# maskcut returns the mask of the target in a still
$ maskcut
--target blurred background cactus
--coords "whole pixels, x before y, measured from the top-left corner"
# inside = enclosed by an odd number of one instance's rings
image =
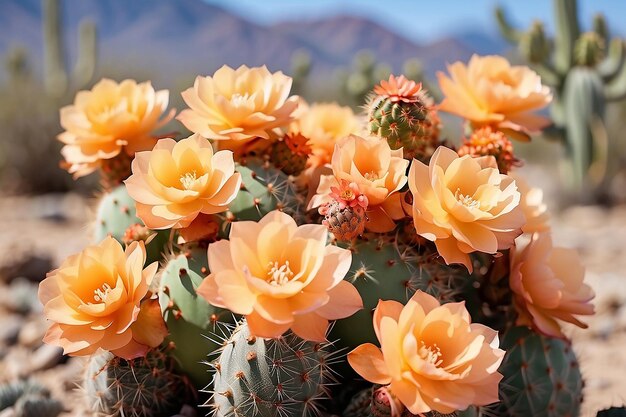
[[[44,82],[47,93],[54,97],[60,97],[67,93],[69,85],[79,90],[92,80],[95,71],[97,52],[97,32],[95,23],[85,20],[81,22],[79,32],[79,44],[77,61],[72,78],[68,73],[65,62],[67,48],[64,41],[63,25],[61,11],[61,0],[43,0],[43,10],[44,14],[43,23],[44,49]]]
[[[549,138],[556,138],[562,141],[566,147],[569,163],[565,171],[565,178],[570,189],[578,193],[578,197],[589,202],[604,198],[611,179],[619,165],[617,149],[618,133],[607,130],[606,108],[608,102],[623,100],[626,96],[626,71],[623,39],[616,37],[611,39],[605,17],[599,14],[594,17],[591,31],[585,32],[579,23],[577,0],[553,0],[556,23],[554,39],[548,39],[542,22],[536,21],[526,31],[518,30],[511,25],[502,8],[496,8],[496,17],[502,34],[508,41],[517,45],[519,55],[525,60],[541,75],[543,82],[553,88],[554,96],[551,111],[553,126],[544,134]]]
[[[393,69],[386,63],[378,62],[373,52],[366,50],[362,50],[354,56],[351,68],[347,69],[343,68],[338,70],[336,74],[337,81],[346,100],[351,106],[356,107],[363,104],[367,95],[378,82],[382,79],[387,79]]]
[[[0,137],[0,183],[6,192],[13,193],[63,191],[77,187],[67,175],[58,169],[60,144],[54,138],[60,131],[58,120],[58,109],[69,102],[77,90],[86,87],[93,79],[96,70],[98,37],[95,23],[87,18],[81,20],[78,36],[78,48],[76,64],[71,72],[67,67],[69,47],[66,42],[62,0],[42,0],[42,31],[43,59],[42,86],[37,72],[33,68],[33,62],[39,62],[28,47],[13,45],[3,58],[7,75],[5,84],[0,86],[0,123],[3,127]],[[79,187],[91,188],[94,184],[88,180],[80,182]]]

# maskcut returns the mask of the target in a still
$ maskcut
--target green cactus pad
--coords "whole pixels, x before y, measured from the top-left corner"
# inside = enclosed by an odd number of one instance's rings
[[[295,218],[301,217],[304,207],[304,200],[295,183],[287,174],[259,158],[250,158],[242,165],[237,164],[237,170],[242,176],[242,187],[237,196],[229,206],[229,211],[233,221],[246,220],[259,221],[264,215],[276,209],[280,209]]]
[[[419,289],[433,295],[443,302],[456,300],[461,288],[470,275],[463,269],[442,264],[431,244],[403,243],[396,240],[394,235],[378,235],[368,234],[362,239],[354,241],[349,247],[353,253],[351,269],[346,278],[355,285],[363,300],[364,308],[348,318],[336,321],[329,337],[333,341],[337,340],[336,346],[352,349],[363,343],[378,343],[373,327],[372,314],[379,300],[394,300],[405,304],[415,291]]]
[[[582,398],[582,380],[578,362],[569,342],[537,334],[524,327],[514,327],[505,334],[501,344],[506,354],[499,371],[504,377],[500,384],[500,403],[485,408],[500,415],[515,417],[557,417],[578,415]]]
[[[126,230],[131,226],[138,224],[143,226],[143,222],[136,216],[135,201],[128,195],[125,184],[121,184],[102,196],[97,208],[96,219],[94,234],[94,239],[96,243],[101,241],[106,237],[110,235],[121,243]],[[146,245],[147,255],[147,259],[146,264],[161,260],[169,239],[169,231],[159,231],[150,242]]]
[[[174,342],[174,349],[169,353],[174,357],[185,374],[189,376],[196,387],[200,389],[205,388],[209,369],[201,363],[206,361],[209,354],[219,347],[212,336],[216,326],[222,322],[232,322],[232,314],[226,310],[220,309],[211,305],[203,298],[195,293],[197,288],[208,273],[206,248],[196,247],[192,249],[185,249],[184,253],[170,260],[165,267],[161,276],[159,299],[167,326],[170,333],[166,341]]]
[[[215,369],[213,381],[212,397],[208,405],[212,408],[212,416],[217,417],[235,416],[258,417],[293,416],[313,416],[318,414],[322,400],[327,398],[327,384],[332,383],[330,354],[323,345],[305,341],[289,332],[278,339],[265,339],[251,336],[248,327],[245,322],[236,327],[230,337],[226,341],[214,365]]]

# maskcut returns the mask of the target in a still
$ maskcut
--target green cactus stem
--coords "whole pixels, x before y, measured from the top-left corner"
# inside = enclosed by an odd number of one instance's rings
[[[207,360],[207,356],[220,347],[219,343],[216,338],[224,323],[233,323],[233,316],[229,311],[212,306],[203,298],[196,293],[196,289],[209,273],[207,265],[207,252],[206,247],[193,246],[182,247],[182,253],[169,260],[162,273],[159,289],[159,299],[162,311],[170,334],[166,340],[172,345],[169,354],[176,359],[178,367],[187,375],[198,389],[205,388],[209,369],[201,364]]]
[[[582,380],[578,362],[569,342],[564,340],[546,337],[535,333],[524,327],[517,327],[510,330],[505,334],[501,344],[506,353],[504,360],[499,370],[504,377],[500,384],[500,396],[501,402],[484,408],[482,415],[490,415],[489,411],[498,415],[504,415],[512,417],[549,417],[578,416],[582,397]]]
[[[364,308],[348,318],[336,321],[329,336],[338,348],[353,349],[363,343],[377,343],[372,321],[372,313],[380,300],[394,300],[405,304],[418,288],[445,302],[456,300],[469,277],[467,271],[459,267],[448,266],[442,263],[432,243],[399,242],[395,235],[381,235],[367,234],[361,239],[357,239],[347,246],[353,253],[351,269],[345,279],[353,283],[362,297]]]
[[[84,395],[92,411],[101,415],[131,417],[168,417],[177,413],[186,402],[193,399],[194,394],[186,378],[176,373],[174,360],[161,350],[156,349],[148,352],[144,357],[128,361],[114,356],[108,352],[99,353],[92,356],[86,366],[82,387]]]
[[[212,408],[211,416],[218,417],[244,416],[249,417],[298,416],[315,416],[320,414],[323,403],[328,397],[328,387],[335,381],[331,368],[335,359],[334,355],[328,351],[328,345],[304,341],[292,333],[288,333],[277,339],[265,339],[253,336],[244,322],[236,327],[224,345],[213,365],[215,369],[211,391],[212,397],[207,405]]]

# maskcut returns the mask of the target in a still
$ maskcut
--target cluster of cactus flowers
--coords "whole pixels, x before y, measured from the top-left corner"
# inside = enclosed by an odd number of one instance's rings
[[[40,284],[39,296],[51,325],[44,341],[63,347],[65,354],[89,357],[83,388],[86,402],[99,415],[170,417],[185,403],[200,406],[207,416],[228,417],[345,415],[350,416],[575,416],[582,400],[582,379],[571,344],[561,329],[563,321],[584,327],[581,316],[593,314],[593,291],[583,282],[584,272],[574,250],[552,247],[549,218],[539,190],[529,187],[513,172],[521,164],[509,139],[526,139],[545,123],[535,112],[550,103],[551,94],[529,68],[511,66],[501,57],[473,57],[469,67],[458,62],[439,78],[446,99],[437,106],[420,84],[393,74],[370,93],[362,117],[336,104],[309,104],[290,94],[291,78],[263,67],[220,68],[213,76],[200,77],[182,95],[188,107],[176,117],[192,134],[188,138],[159,137],[153,131],[169,120],[166,91],[155,92],[148,83],[102,81],[61,112],[66,169],[77,177],[99,170],[105,179],[94,228],[94,244],[66,261]],[[442,138],[439,111],[447,111],[465,118],[466,134],[458,150]]]

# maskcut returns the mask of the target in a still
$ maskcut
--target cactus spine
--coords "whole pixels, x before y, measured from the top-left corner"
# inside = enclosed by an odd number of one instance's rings
[[[82,22],[79,32],[79,53],[73,79],[71,81],[65,64],[66,47],[63,41],[62,7],[61,0],[43,0],[44,70],[44,82],[47,93],[53,97],[62,97],[72,83],[77,89],[87,84],[93,76],[96,64],[96,54],[97,34],[95,24],[91,22]]]
[[[215,369],[211,390],[212,398],[208,405],[213,409],[211,415],[215,417],[237,416],[256,417],[291,416],[315,416],[320,414],[322,401],[328,398],[328,384],[334,381],[330,368],[332,364],[332,355],[326,349],[325,345],[304,341],[290,332],[277,339],[265,339],[252,336],[245,322],[236,327],[231,335],[225,342],[216,361],[213,365]]]
[[[298,220],[303,215],[304,205],[304,199],[299,191],[295,181],[282,171],[276,168],[267,161],[257,158],[250,158],[237,166],[237,170],[242,176],[242,188],[237,196],[229,206],[229,211],[226,215],[227,221],[248,220],[259,221],[263,216],[273,210],[280,209]]]
[[[626,98],[626,70],[623,39],[612,38],[605,58],[604,50],[608,42],[609,32],[603,16],[595,16],[592,32],[581,33],[577,15],[577,0],[553,0],[557,27],[552,49],[539,23],[534,23],[529,31],[523,32],[512,27],[508,22],[501,8],[496,10],[496,16],[503,36],[511,42],[519,45],[521,54],[542,77],[543,82],[554,89],[555,96],[551,109],[555,126],[551,135],[562,138],[567,148],[570,159],[571,187],[580,192],[590,187],[600,185],[610,177],[608,157],[611,151],[604,125],[604,110],[607,102]]]
[[[92,410],[99,415],[127,417],[168,417],[178,412],[186,401],[191,397],[188,383],[185,378],[175,373],[173,359],[160,350],[152,350],[147,353],[145,357],[127,361],[106,352],[93,355],[88,362],[85,373],[82,388]]]

